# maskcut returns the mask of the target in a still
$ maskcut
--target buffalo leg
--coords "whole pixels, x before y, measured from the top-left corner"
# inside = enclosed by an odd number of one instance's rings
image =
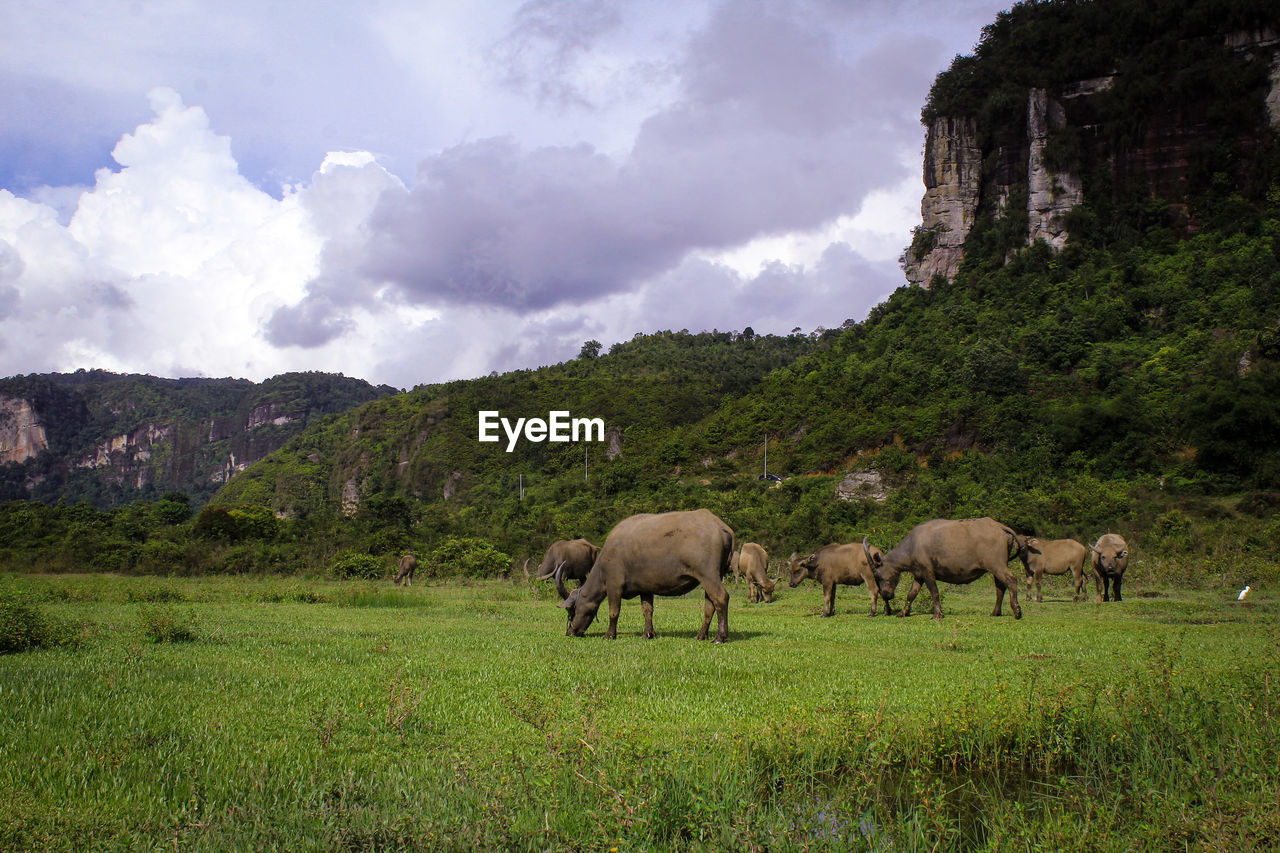
[[[619,618],[621,607],[621,594],[615,594],[610,592],[608,597],[609,601],[609,625],[604,638],[611,639],[616,639],[617,633],[617,623]]]
[[[1113,599],[1114,601],[1119,602],[1122,600],[1121,595],[1121,587],[1122,575],[1116,575],[1112,577]]]
[[[932,577],[927,577],[925,581],[933,602],[933,619],[940,621],[943,617],[940,601],[940,596],[935,579]],[[918,590],[918,581],[917,585],[913,587],[913,591]]]
[[[1010,605],[1016,619],[1022,619],[1022,609],[1018,601],[1017,588],[1017,582],[1012,573],[1008,571],[1007,567],[1002,567],[993,572],[997,588],[996,606],[993,615],[997,616],[1001,615],[1001,609],[1005,590],[1007,589],[1010,599]]]
[[[871,603],[869,617],[875,617],[878,612],[878,604],[879,602],[878,587],[873,581],[870,585]],[[886,602],[886,616],[888,612],[888,602]]]
[[[707,637],[710,624],[713,613],[718,617],[716,643],[722,643],[727,640],[728,604],[729,596],[723,585],[717,584],[704,586],[705,597],[704,606],[704,617],[701,629],[697,638],[704,641]]]
[[[1043,572],[1036,572],[1034,577],[1035,585],[1035,601],[1038,603],[1042,602],[1042,582]],[[1028,588],[1028,597],[1030,594],[1030,588]]]
[[[1095,569],[1095,582],[1096,602],[1101,604],[1104,600],[1104,579],[1102,574]]]
[[[643,635],[645,639],[652,639],[656,637],[652,619],[654,598],[652,594],[642,594],[640,597],[645,626]]]
[[[922,587],[922,582],[918,579],[913,579],[912,585],[908,593],[903,610],[899,612],[898,617],[904,618],[909,616],[912,604],[914,600],[919,593]]]
[[[834,605],[836,589],[834,582],[824,582],[823,586],[824,604],[823,617],[831,617],[834,613]]]

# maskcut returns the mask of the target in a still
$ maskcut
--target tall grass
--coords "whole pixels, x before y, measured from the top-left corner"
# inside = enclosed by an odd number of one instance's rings
[[[153,580],[181,592],[181,601],[156,603],[80,577],[2,579],[58,618],[88,622],[93,638],[76,648],[36,649],[0,660],[0,848],[361,849],[879,850],[1273,848],[1280,843],[1280,750],[1276,728],[1277,601],[1174,592],[1107,605],[1072,604],[1063,583],[1021,620],[989,618],[991,587],[944,588],[947,620],[865,618],[861,596],[842,596],[833,619],[818,618],[819,589],[784,590],[773,605],[750,605],[733,589],[729,643],[721,648],[692,639],[702,617],[700,596],[657,600],[657,641],[641,640],[639,606],[625,604],[618,641],[566,638],[557,603],[526,584],[418,585],[409,590],[287,580]],[[158,606],[193,615],[200,630],[186,643],[139,643],[139,615]]]

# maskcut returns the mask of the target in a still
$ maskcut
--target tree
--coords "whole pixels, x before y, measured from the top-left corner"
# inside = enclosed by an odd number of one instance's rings
[[[593,359],[598,357],[602,346],[601,342],[593,339],[587,341],[583,344],[578,357],[581,359]]]

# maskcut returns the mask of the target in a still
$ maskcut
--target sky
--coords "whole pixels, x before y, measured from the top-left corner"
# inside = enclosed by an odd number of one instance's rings
[[[0,376],[94,368],[152,375],[264,378],[292,370],[324,370],[400,388],[574,359],[587,339],[611,344],[659,330],[807,332],[859,319],[905,282],[897,260],[919,220],[924,130],[918,118],[930,84],[1007,4],[977,0],[487,0],[483,3],[406,0],[262,3],[257,0],[3,0],[0,20]]]

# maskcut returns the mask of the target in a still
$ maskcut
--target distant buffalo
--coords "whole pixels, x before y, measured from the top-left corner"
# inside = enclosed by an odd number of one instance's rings
[[[752,603],[773,601],[773,592],[777,581],[768,577],[768,555],[763,547],[755,543],[744,543],[734,557],[732,566],[736,577],[740,572],[748,581],[748,601]]]
[[[412,578],[418,564],[416,557],[412,554],[405,554],[401,558],[398,564],[398,572],[394,579],[394,585],[400,585],[402,581],[408,586],[412,586]]]
[[[555,579],[563,601],[569,594],[563,585],[566,580],[575,580],[580,583],[585,580],[599,552],[599,548],[585,539],[580,538],[572,540],[558,540],[548,547],[541,565],[536,575],[538,579]]]
[[[1071,539],[1047,540],[1031,537],[1026,540],[1026,546],[1019,554],[1026,572],[1027,595],[1031,594],[1033,580],[1035,587],[1035,601],[1042,602],[1041,585],[1042,575],[1072,575],[1074,593],[1073,601],[1083,600],[1084,566],[1089,556],[1089,550],[1083,544]]]
[[[927,587],[932,597],[934,619],[943,619],[937,583],[968,584],[986,574],[992,575],[996,588],[996,601],[992,616],[1001,616],[1004,594],[1008,591],[1015,617],[1021,619],[1022,611],[1017,599],[1017,583],[1007,563],[1025,547],[1025,541],[1011,529],[990,518],[959,520],[938,519],[919,524],[895,547],[876,561],[864,537],[863,545],[869,563],[877,564],[874,572],[880,595],[888,603],[894,596],[902,572],[910,573],[914,580],[904,608],[898,615],[904,617],[909,615],[912,604],[922,585]]]
[[[1119,534],[1109,533],[1101,536],[1090,549],[1092,553],[1092,563],[1095,574],[1097,601],[1102,602],[1113,599],[1117,602],[1121,601],[1121,584],[1129,558],[1129,552],[1126,541]]]
[[[795,588],[805,579],[814,579],[822,586],[824,599],[823,617],[833,616],[836,590],[836,585],[867,585],[871,599],[870,617],[878,613],[879,591],[873,568],[883,557],[881,550],[874,546],[863,547],[856,544],[829,544],[801,560],[794,552],[789,561],[790,587]],[[889,599],[885,600],[887,615]]]
[[[701,510],[634,515],[618,523],[609,534],[587,579],[560,604],[569,614],[569,634],[583,636],[606,598],[609,602],[609,626],[604,637],[614,639],[622,600],[640,596],[645,625],[644,638],[655,637],[652,618],[654,595],[680,596],[701,585],[705,593],[704,616],[698,639],[706,639],[712,615],[718,615],[717,644],[727,639],[728,593],[723,583],[734,551],[734,533],[722,520],[705,508]]]

